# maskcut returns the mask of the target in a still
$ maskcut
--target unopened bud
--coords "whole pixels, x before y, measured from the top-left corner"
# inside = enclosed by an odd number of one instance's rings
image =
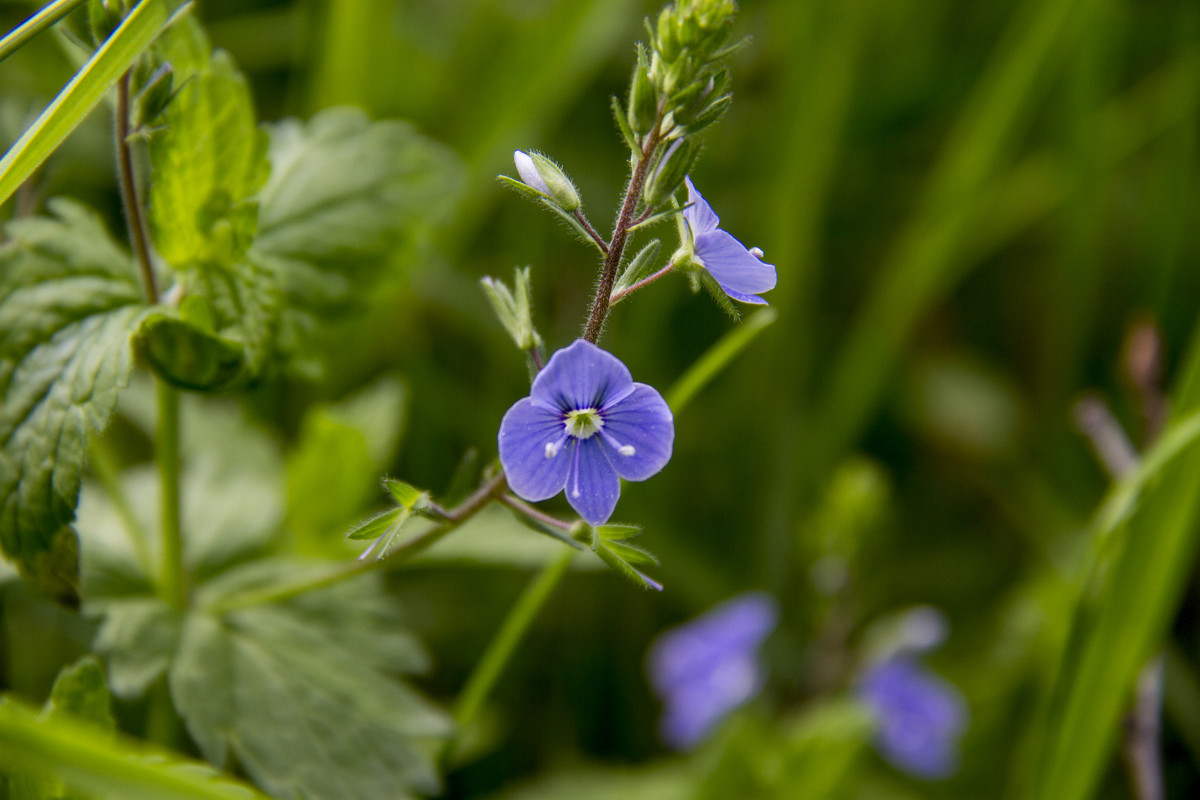
[[[657,100],[653,84],[651,80],[645,52],[639,44],[634,75],[631,83],[628,107],[628,120],[630,128],[639,136],[649,133],[655,124],[657,117]]]
[[[98,46],[106,40],[120,24],[128,10],[126,0],[88,0],[88,14],[89,24],[94,42]]]
[[[133,109],[133,124],[135,129],[153,124],[165,111],[168,103],[172,97],[174,88],[172,66],[168,63],[163,63],[147,80],[134,100]]]
[[[559,166],[539,153],[528,154],[517,150],[514,154],[514,162],[518,172],[525,184],[548,197],[563,211],[572,212],[580,206],[581,202],[577,189]]]
[[[677,191],[699,156],[701,146],[698,140],[681,138],[672,143],[662,154],[654,166],[643,193],[644,200],[651,207],[661,204]]]

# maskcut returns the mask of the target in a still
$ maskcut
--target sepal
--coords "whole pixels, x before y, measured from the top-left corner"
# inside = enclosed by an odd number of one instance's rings
[[[586,526],[573,535],[578,539],[586,535],[586,542],[594,553],[609,566],[642,588],[662,591],[663,586],[633,566],[635,564],[658,564],[657,558],[643,548],[630,544],[626,540],[641,533],[641,527],[612,524],[597,526]]]

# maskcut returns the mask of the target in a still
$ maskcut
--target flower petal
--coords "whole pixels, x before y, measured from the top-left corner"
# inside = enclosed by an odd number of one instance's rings
[[[571,470],[566,482],[566,496],[571,506],[591,525],[603,525],[611,516],[619,497],[620,483],[616,472],[596,437],[582,440],[573,440]]]
[[[743,303],[759,305],[768,305],[768,302],[760,296],[738,292],[718,282],[721,288],[730,298]]]
[[[660,471],[671,458],[674,434],[672,413],[660,393],[646,384],[634,383],[632,393],[602,410],[604,425],[601,435],[610,462],[620,477],[634,481],[644,480]],[[619,451],[620,446],[633,447],[633,454],[625,455]]]
[[[711,207],[695,188],[689,177],[685,177],[685,182],[688,194],[688,206],[684,210],[683,214],[691,229],[694,238],[717,229],[720,220]]]
[[[518,150],[514,152],[514,164],[522,180],[525,184],[546,195],[551,195],[549,187],[538,171],[532,159],[527,153]]]
[[[632,374],[619,359],[588,341],[581,339],[555,353],[533,382],[530,397],[536,404],[545,408],[561,411],[603,407],[618,401],[633,390]]]
[[[558,414],[535,405],[530,398],[523,398],[511,407],[502,420],[498,437],[500,458],[510,486],[517,495],[532,502],[548,499],[563,489],[571,466],[571,448],[563,444],[554,457],[547,457],[547,444],[562,440],[564,430],[561,418]]]
[[[716,230],[696,237],[696,253],[710,273],[722,286],[744,294],[755,294],[775,288],[777,278],[775,267],[760,260],[735,238],[723,230]]]

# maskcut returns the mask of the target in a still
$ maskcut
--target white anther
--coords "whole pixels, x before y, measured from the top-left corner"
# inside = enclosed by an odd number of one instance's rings
[[[545,457],[548,459],[555,457],[558,453],[560,449],[560,445],[555,442],[547,442],[544,449]]]
[[[624,445],[618,448],[618,452],[623,456],[633,456],[636,452],[635,448],[631,445]]]
[[[764,252],[761,248],[757,247],[750,248],[749,253],[753,256],[760,259],[764,256]]]

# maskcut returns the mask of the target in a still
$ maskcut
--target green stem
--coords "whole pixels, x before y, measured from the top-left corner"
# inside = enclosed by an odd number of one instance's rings
[[[182,609],[187,606],[188,595],[187,578],[184,570],[180,515],[179,397],[178,391],[160,379],[157,383],[158,425],[155,442],[157,463],[161,487],[161,554],[159,591],[163,600],[173,607]]]
[[[116,107],[114,117],[114,134],[118,173],[118,180],[123,209],[131,242],[139,269],[147,301],[151,304],[158,303],[158,292],[150,256],[144,215],[138,193],[129,138],[130,134],[129,119],[130,73],[126,72],[116,83]]]
[[[510,659],[539,612],[568,570],[575,553],[573,549],[566,549],[559,557],[547,564],[522,594],[510,611],[462,690],[454,713],[459,732],[466,730],[474,721]]]
[[[41,32],[52,26],[76,8],[83,4],[85,0],[57,0],[48,4],[7,35],[0,42],[0,61],[4,60],[22,47]]]

